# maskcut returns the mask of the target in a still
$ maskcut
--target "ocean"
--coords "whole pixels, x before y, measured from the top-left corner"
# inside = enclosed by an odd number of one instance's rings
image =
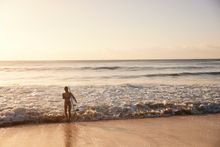
[[[96,120],[119,119],[140,118],[192,114],[220,113],[220,60],[114,60],[112,61],[0,61],[0,126],[22,123],[60,122],[62,122],[64,113],[62,94],[64,86],[69,86],[79,103],[75,108],[79,109],[74,121],[89,121]]]

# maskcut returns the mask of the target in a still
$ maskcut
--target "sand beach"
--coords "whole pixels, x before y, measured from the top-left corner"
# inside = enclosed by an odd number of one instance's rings
[[[0,129],[0,146],[3,147],[72,147],[82,147],[86,146],[99,147],[110,147],[117,146],[132,147],[136,146],[143,147],[192,147],[220,147],[220,114],[213,114],[215,115],[187,116],[180,116],[157,118],[136,119],[124,120],[99,121],[93,122],[57,123],[59,124],[22,125]]]

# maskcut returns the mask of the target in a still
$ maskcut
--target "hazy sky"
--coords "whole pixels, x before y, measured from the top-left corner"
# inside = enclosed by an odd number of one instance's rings
[[[47,60],[56,59],[60,60],[65,59],[143,59],[168,58],[220,58],[220,0],[74,0],[0,0],[0,60]]]

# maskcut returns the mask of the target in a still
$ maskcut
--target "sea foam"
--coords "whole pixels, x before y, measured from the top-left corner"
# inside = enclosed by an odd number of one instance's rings
[[[96,120],[121,119],[155,117],[176,115],[195,114],[218,113],[220,112],[220,85],[172,85],[150,84],[124,84],[122,85],[107,85],[85,86],[70,86],[73,93],[79,102],[74,109],[78,109],[74,118],[74,121],[89,121]],[[0,126],[5,126],[13,124],[26,123],[57,122],[61,122],[65,121],[64,116],[63,100],[62,97],[63,87],[57,86],[4,86],[0,88]]]

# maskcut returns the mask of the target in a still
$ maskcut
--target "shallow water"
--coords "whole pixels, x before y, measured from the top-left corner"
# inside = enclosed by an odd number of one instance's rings
[[[0,80],[0,126],[17,123],[32,122],[60,122],[64,121],[63,114],[63,103],[62,94],[64,85],[69,85],[73,93],[79,102],[75,108],[79,109],[74,121],[100,120],[107,119],[141,118],[187,114],[193,114],[216,113],[220,112],[220,60],[185,60],[181,61],[171,60],[167,61],[97,61],[90,62],[86,61],[82,62],[78,61],[22,62],[0,62],[0,71],[1,75]]]

